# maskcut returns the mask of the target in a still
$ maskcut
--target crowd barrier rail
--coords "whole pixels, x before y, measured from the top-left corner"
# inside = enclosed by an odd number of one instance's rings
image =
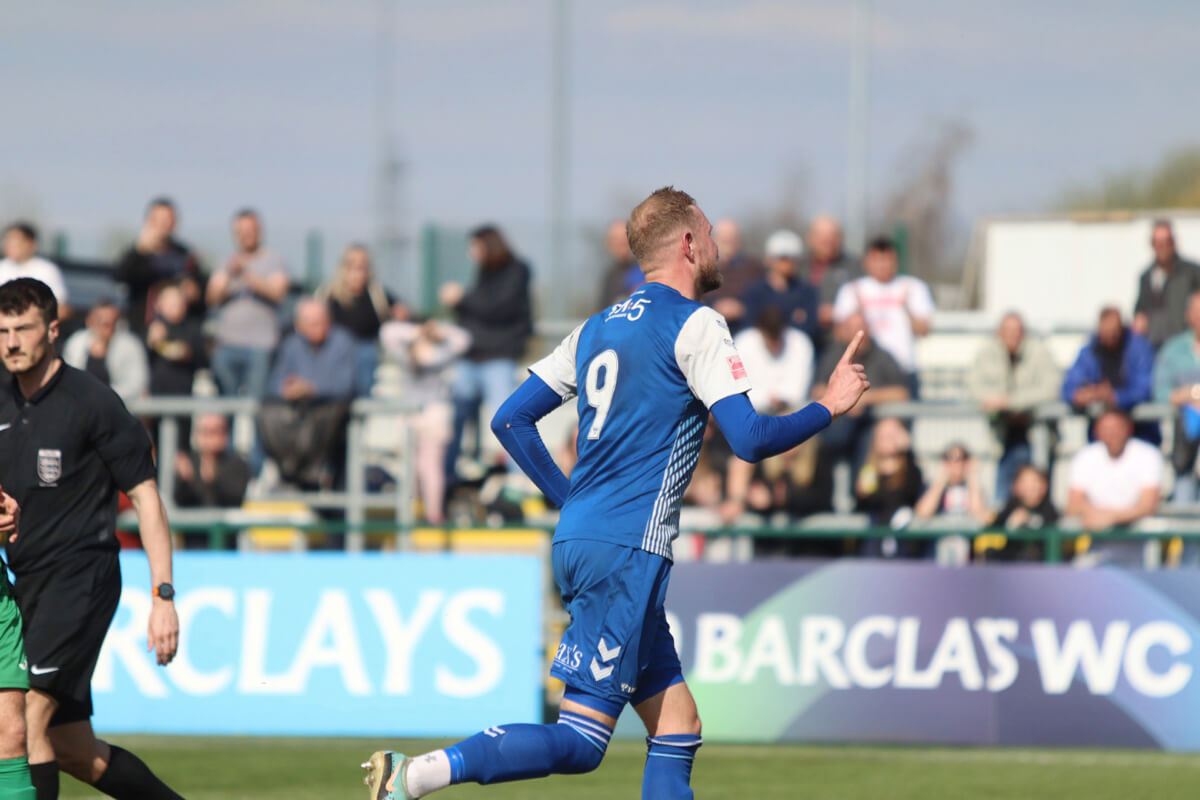
[[[347,425],[345,490],[337,491],[286,491],[270,494],[270,500],[277,503],[295,502],[311,509],[338,511],[341,520],[313,520],[311,515],[221,508],[178,508],[173,501],[175,482],[174,465],[180,417],[206,413],[254,417],[260,402],[249,398],[187,396],[145,398],[128,404],[134,414],[159,419],[158,483],[174,530],[183,533],[208,533],[213,550],[229,547],[229,537],[253,527],[283,526],[301,533],[299,548],[309,535],[345,534],[344,548],[351,553],[367,549],[367,535],[394,535],[397,549],[410,549],[413,531],[428,529],[414,518],[415,481],[410,452],[394,453],[399,464],[393,488],[386,492],[367,491],[366,474],[369,453],[376,449],[367,438],[367,421],[376,414],[398,420],[413,409],[402,400],[393,398],[359,398],[352,403]],[[871,526],[859,515],[820,515],[791,524],[693,529],[686,531],[708,537],[729,536],[826,539],[833,537],[919,539],[961,535],[974,541],[977,537],[1001,533],[1013,540],[1045,542],[1047,562],[1060,557],[1062,543],[1085,533],[1068,525],[1036,531],[999,531],[948,518],[899,530]],[[1176,538],[1189,542],[1200,538],[1200,506],[1164,506],[1160,514],[1127,529],[1088,534],[1094,539]],[[984,419],[987,415],[971,403],[910,402],[881,405],[874,410],[877,416],[892,416],[904,419]],[[1172,421],[1178,412],[1168,404],[1143,404],[1132,410],[1134,420]],[[1052,403],[1036,409],[1036,423],[1046,425],[1080,415],[1063,403]],[[511,526],[523,530],[553,530],[546,520],[538,519],[534,523]],[[121,527],[129,531],[136,527],[130,517],[122,517]],[[400,437],[408,448],[412,436]]]

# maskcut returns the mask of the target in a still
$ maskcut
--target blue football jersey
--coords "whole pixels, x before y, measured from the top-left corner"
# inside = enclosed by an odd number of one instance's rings
[[[680,503],[699,456],[709,407],[725,397],[748,391],[751,387],[722,315],[662,284],[650,282],[624,301],[590,318],[572,332],[551,354],[529,369],[565,399],[578,396],[578,455],[554,540],[584,539],[609,542],[645,550],[671,559],[671,541],[678,535]]]

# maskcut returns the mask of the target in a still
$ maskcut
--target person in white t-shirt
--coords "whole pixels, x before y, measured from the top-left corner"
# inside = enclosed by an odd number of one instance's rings
[[[833,312],[835,322],[841,322],[857,311],[865,317],[871,338],[892,356],[910,376],[915,397],[916,377],[915,339],[929,333],[934,306],[933,298],[927,285],[916,277],[898,274],[898,256],[893,242],[889,237],[879,236],[869,242],[863,264],[865,275],[843,285],[836,296]]]
[[[1164,462],[1158,447],[1132,437],[1134,423],[1122,412],[1110,409],[1097,420],[1094,430],[1096,441],[1082,448],[1073,458],[1070,469],[1067,515],[1078,517],[1086,531],[1100,532],[1132,524],[1155,513],[1159,505]],[[1142,548],[1140,543],[1110,541],[1092,545],[1088,553],[1108,560],[1140,564]]]
[[[60,268],[48,260],[36,255],[38,240],[38,233],[36,228],[29,222],[19,221],[11,224],[4,230],[2,247],[4,258],[0,262],[0,284],[19,278],[34,278],[46,284],[54,295],[58,305],[60,319],[64,318],[69,312],[67,288]]]
[[[780,309],[774,305],[763,308],[754,326],[736,335],[734,341],[753,387],[748,394],[754,409],[762,414],[791,413],[806,404],[814,368],[814,350],[812,342],[805,333],[788,325]]]

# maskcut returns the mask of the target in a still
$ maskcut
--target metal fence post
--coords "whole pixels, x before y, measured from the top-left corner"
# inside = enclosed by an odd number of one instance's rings
[[[412,529],[415,523],[414,505],[416,496],[415,451],[416,424],[410,416],[401,417],[403,428],[401,451],[401,462],[396,479],[396,514],[397,526],[396,543],[399,550],[406,551],[412,549]]]
[[[320,232],[316,230],[310,230],[306,235],[305,256],[305,273],[306,291],[310,293],[316,291],[324,281],[323,238]]]
[[[422,228],[420,240],[420,299],[422,310],[427,314],[432,314],[437,310],[438,266],[437,249],[438,231],[436,226],[432,224],[427,224]]]
[[[174,510],[175,482],[175,463],[178,450],[178,438],[179,426],[177,417],[169,415],[164,415],[159,418],[158,427],[158,479],[160,494],[169,513]]]
[[[348,552],[362,552],[365,544],[365,535],[361,527],[365,520],[366,498],[365,474],[364,433],[365,428],[362,412],[352,407],[348,422],[347,434],[346,483],[347,496],[346,509],[346,520],[348,524],[345,536],[345,545]]]

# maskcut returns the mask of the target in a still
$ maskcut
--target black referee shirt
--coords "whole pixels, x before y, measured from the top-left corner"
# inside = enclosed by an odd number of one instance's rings
[[[156,475],[149,437],[142,423],[132,415],[112,390],[91,375],[63,363],[45,386],[26,401],[15,380],[0,400],[0,484],[22,506],[19,541],[7,546],[7,562],[16,575],[53,568],[97,552],[117,552],[120,546],[115,536],[118,489],[125,492]]]

